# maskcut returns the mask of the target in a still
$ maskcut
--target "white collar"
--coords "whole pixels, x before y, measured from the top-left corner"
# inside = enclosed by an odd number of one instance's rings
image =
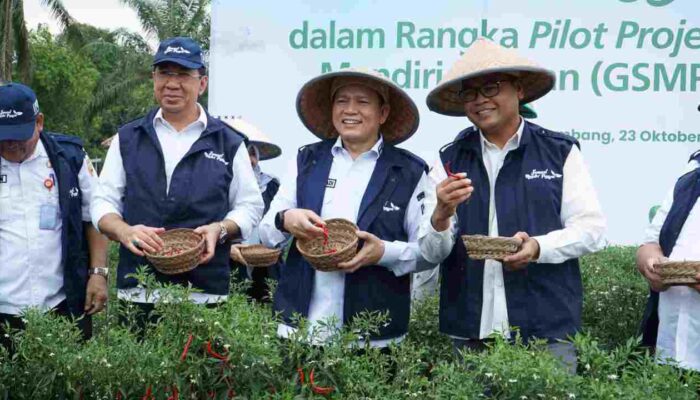
[[[377,159],[381,155],[384,146],[383,135],[380,134],[379,139],[372,148],[363,154],[369,154],[374,155]],[[337,156],[343,152],[348,152],[343,146],[341,137],[338,137],[335,143],[332,148],[332,152],[333,156]]]
[[[206,129],[208,121],[206,112],[201,105],[197,102],[197,106],[199,109],[199,117],[185,128],[186,129],[196,124],[201,124],[202,130]],[[153,120],[154,128],[158,122],[159,123],[167,126],[172,128],[172,125],[163,117],[162,108],[159,108]]]
[[[506,143],[503,149],[509,148],[509,149],[518,147],[524,130],[524,119],[520,116],[520,123],[516,132]],[[482,148],[482,153],[485,147],[496,148],[498,147],[491,142],[484,136],[482,131],[479,129],[480,140]]]

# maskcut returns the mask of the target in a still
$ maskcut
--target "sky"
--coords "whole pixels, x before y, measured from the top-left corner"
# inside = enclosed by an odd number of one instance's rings
[[[140,31],[140,27],[136,13],[129,8],[123,5],[117,0],[63,0],[64,5],[68,11],[77,21],[99,27],[103,28],[112,29],[123,27],[131,31]],[[42,6],[41,0],[24,0],[25,17],[28,28],[33,29],[39,24],[48,24],[51,31],[55,33],[61,31],[55,21],[50,15],[46,7]]]

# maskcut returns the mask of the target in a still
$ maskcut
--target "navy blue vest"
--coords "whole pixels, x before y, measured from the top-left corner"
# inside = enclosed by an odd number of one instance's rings
[[[685,174],[678,179],[674,187],[673,202],[660,231],[659,244],[665,257],[669,257],[688,216],[700,195],[700,167]],[[658,332],[658,309],[659,293],[650,289],[648,301],[642,318],[641,331],[643,344],[650,347],[655,346]],[[695,160],[700,163],[700,151],[693,154],[689,161]]]
[[[79,138],[54,133],[42,132],[39,137],[45,148],[58,182],[59,198],[59,204],[62,222],[62,263],[64,270],[64,289],[69,312],[76,317],[84,313],[84,306],[88,276],[88,258],[89,254],[82,219],[82,194],[79,183],[78,175],[85,157],[85,153],[82,147],[82,142]]]
[[[495,183],[495,205],[498,218],[498,228],[500,236],[511,236],[521,230],[532,236],[543,235],[563,228],[560,218],[564,163],[572,147],[578,144],[576,140],[568,136],[546,130],[526,120],[519,147],[508,153]],[[533,264],[520,271],[503,271],[509,324],[519,328],[523,338],[537,337],[548,339],[565,338],[579,330],[582,304],[582,287],[578,259],[572,259],[560,264]],[[484,261],[470,260],[467,256],[462,241],[458,238],[450,255],[441,265],[440,328],[445,334],[471,338],[479,338],[483,292],[483,277]],[[489,180],[483,161],[479,131],[472,127],[461,132],[454,142],[444,147],[440,153],[442,164],[450,162],[452,171],[466,172],[475,189],[469,202],[457,208],[459,234],[488,234],[489,198]],[[551,177],[560,174],[552,179],[545,179],[534,171],[543,172]]]
[[[427,166],[423,161],[410,153],[390,145],[384,145],[362,199],[357,221],[358,229],[369,232],[386,241],[407,241],[408,236],[403,227],[404,216],[413,192]],[[410,312],[410,274],[398,277],[388,268],[377,265],[364,267],[345,276],[345,288],[343,324],[350,324],[354,316],[363,311],[389,312],[390,324],[380,327],[379,333],[370,338],[374,340],[398,337],[407,332]],[[327,140],[300,148],[297,158],[297,207],[311,210],[320,215],[327,183],[333,160],[331,150],[336,140]],[[275,310],[279,311],[287,324],[293,324],[292,317],[295,312],[307,318],[314,284],[315,271],[297,251],[296,246],[292,245],[285,266],[281,268],[279,282],[274,299]],[[383,212],[383,206],[388,200],[399,207],[401,211]]]
[[[166,177],[162,150],[152,123],[157,110],[153,110],[144,117],[127,124],[119,129],[119,143],[126,179],[123,203],[123,220],[130,225],[141,224],[154,227],[175,228],[194,228],[223,219],[229,210],[229,189],[233,176],[231,164],[238,149],[245,139],[219,120],[208,115],[207,127],[176,167],[172,176],[169,191],[166,192]],[[207,294],[228,295],[230,275],[228,244],[218,244],[212,261],[189,272],[176,275],[163,275],[152,269],[159,281],[186,285],[190,283]],[[125,276],[135,272],[138,266],[148,264],[145,258],[137,256],[121,245],[117,278],[118,289],[136,287],[136,280]]]

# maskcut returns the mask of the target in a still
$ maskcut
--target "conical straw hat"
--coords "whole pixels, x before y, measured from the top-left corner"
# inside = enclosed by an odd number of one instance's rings
[[[298,115],[306,127],[319,138],[324,139],[338,138],[338,134],[332,122],[332,88],[337,88],[341,81],[354,84],[360,84],[376,90],[390,105],[390,110],[388,118],[380,128],[384,141],[390,144],[397,144],[406,140],[416,132],[419,122],[419,113],[415,104],[406,92],[379,72],[365,69],[351,68],[324,74],[312,79],[303,86],[298,94],[296,102]]]
[[[465,116],[464,103],[458,96],[463,81],[477,77],[495,73],[503,73],[517,76],[523,87],[524,97],[521,101],[522,104],[531,102],[547,94],[554,86],[556,78],[553,72],[541,67],[536,63],[519,55],[515,50],[505,48],[485,38],[478,38],[445,75],[440,83],[429,94],[426,101],[429,109],[438,113],[451,116]]]
[[[231,127],[247,136],[249,140],[249,143],[254,145],[258,148],[260,161],[272,159],[281,155],[281,148],[273,143],[261,130],[249,122],[239,117],[227,118],[221,120]]]

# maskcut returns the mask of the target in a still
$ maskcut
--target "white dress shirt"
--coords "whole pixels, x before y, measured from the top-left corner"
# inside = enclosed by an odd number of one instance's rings
[[[234,173],[229,189],[229,204],[230,210],[224,218],[234,221],[240,229],[243,239],[248,238],[260,220],[264,207],[258,184],[253,172],[246,147],[242,144],[235,154],[231,167]],[[123,208],[123,198],[126,182],[126,178],[119,145],[119,137],[117,134],[111,143],[101,172],[92,207],[92,221],[96,228],[101,218],[110,213],[122,216]],[[163,152],[166,177],[166,190],[169,190],[171,179],[175,168],[199,138],[207,126],[207,116],[202,107],[198,105],[200,111],[198,119],[179,132],[162,116],[162,110],[158,111],[153,121],[155,131]],[[128,289],[120,289],[118,293],[119,298],[137,302],[153,303],[158,298],[157,294],[146,298],[144,289],[132,288]],[[224,301],[228,296],[203,293],[193,293],[190,300],[199,303]]]
[[[539,242],[540,254],[537,263],[560,263],[601,249],[606,245],[604,236],[606,223],[589,174],[581,153],[577,146],[573,146],[563,166],[563,181],[561,215],[562,229],[550,232],[545,235],[532,237]],[[425,206],[426,210],[420,229],[418,241],[424,257],[432,262],[439,263],[447,257],[453,248],[457,234],[457,215],[451,217],[450,228],[442,232],[435,232],[430,219],[437,203],[436,186],[448,177],[439,157],[431,171],[429,177],[432,188],[426,192]],[[483,297],[479,339],[485,338],[495,332],[510,337],[502,262],[487,259],[484,264]],[[489,207],[489,236],[499,236],[495,200],[495,184],[508,152],[517,148],[524,128],[524,122],[522,118],[518,130],[502,149],[490,142],[480,133],[484,166],[488,174],[490,198]]]
[[[20,163],[16,163],[0,158],[0,313],[18,315],[26,308],[35,307],[45,311],[56,306],[66,298],[63,288],[64,269],[62,263],[62,244],[61,240],[62,224],[60,213],[58,189],[59,184],[43,143],[38,140],[34,153],[26,160]],[[80,189],[82,193],[82,219],[86,222],[90,222],[90,203],[96,179],[93,167],[84,160],[78,176]],[[42,206],[55,210],[59,214],[53,227],[41,227],[40,214]],[[47,179],[55,185],[49,190],[44,184]]]
[[[684,286],[674,286],[660,293],[658,313],[659,319],[659,326],[656,347],[656,355],[660,362],[665,363],[670,360],[675,360],[680,367],[700,371],[700,312],[700,293],[694,289]],[[696,201],[688,216],[669,256],[670,260],[678,261],[689,260],[700,260],[700,201]],[[671,188],[646,231],[645,243],[659,243],[659,235],[673,202],[673,188]],[[700,167],[696,161],[690,161],[686,173]]]
[[[332,148],[333,162],[328,178],[337,180],[334,188],[326,187],[320,217],[324,219],[335,218],[344,218],[351,221],[356,221],[362,200],[383,147],[383,139],[381,138],[373,147],[353,160],[349,152],[343,148],[340,138]],[[392,241],[384,241],[385,252],[378,264],[393,271],[397,277],[412,272],[418,267],[425,269],[435,266],[423,260],[416,242],[422,213],[422,199],[418,200],[418,194],[424,191],[428,176],[424,174],[416,187],[406,210],[403,227],[408,234],[408,242]],[[309,331],[317,330],[314,338],[315,344],[322,344],[332,332],[321,329],[320,321],[333,322],[334,329],[342,327],[345,283],[345,272],[329,272],[315,271],[314,286],[308,315]],[[281,186],[260,226],[260,236],[263,244],[269,247],[277,246],[289,239],[289,235],[277,230],[274,223],[275,216],[280,211],[297,207],[296,196],[296,184],[297,168],[295,159],[289,165],[287,174],[281,182]],[[395,339],[371,341],[373,347],[385,347],[391,342],[398,342],[404,338],[400,337]],[[280,323],[277,334],[282,337],[288,337],[294,328]]]

